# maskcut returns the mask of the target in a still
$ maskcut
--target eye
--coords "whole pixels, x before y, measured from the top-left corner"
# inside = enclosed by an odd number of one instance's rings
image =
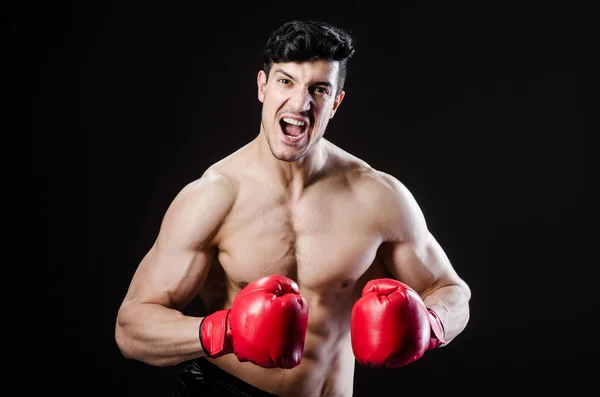
[[[329,93],[329,92],[326,88],[322,87],[314,87],[313,90],[315,92],[322,95],[328,95]]]
[[[278,80],[280,83],[285,85],[290,84],[290,80],[288,79],[282,78]]]

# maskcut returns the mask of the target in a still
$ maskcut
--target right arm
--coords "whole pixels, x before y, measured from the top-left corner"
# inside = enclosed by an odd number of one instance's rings
[[[231,183],[223,176],[208,170],[199,180],[185,186],[174,199],[165,214],[155,243],[139,264],[134,274],[127,292],[117,314],[115,333],[116,342],[123,356],[157,366],[168,366],[206,355],[199,340],[199,328],[203,317],[185,316],[181,311],[199,292],[209,272],[211,262],[217,250],[215,235],[232,206],[235,199],[235,191]]]

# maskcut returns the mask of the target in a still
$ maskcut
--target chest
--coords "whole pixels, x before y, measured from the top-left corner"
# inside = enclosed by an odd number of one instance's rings
[[[300,285],[311,289],[344,288],[359,278],[374,261],[380,242],[372,206],[354,200],[350,194],[320,192],[305,197],[293,205],[281,197],[272,196],[263,193],[240,197],[222,227],[219,249],[219,261],[233,283],[240,285],[266,275],[282,274],[297,280]]]

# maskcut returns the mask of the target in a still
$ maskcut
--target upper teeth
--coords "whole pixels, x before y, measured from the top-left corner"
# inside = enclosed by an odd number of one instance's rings
[[[292,119],[293,118],[284,117],[283,120],[284,122],[295,125],[300,126],[304,126],[305,124],[305,122],[303,121]]]

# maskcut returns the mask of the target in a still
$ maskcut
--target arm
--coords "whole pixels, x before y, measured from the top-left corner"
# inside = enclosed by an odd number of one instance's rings
[[[445,341],[448,343],[463,331],[469,321],[469,303],[471,292],[465,281],[460,278],[442,248],[428,229],[422,212],[412,195],[400,182],[388,175],[384,175],[389,194],[383,203],[385,219],[381,219],[383,223],[382,234],[385,241],[379,252],[382,261],[395,278],[413,288],[421,297],[426,305],[437,314],[444,328]]]
[[[209,170],[198,180],[184,187],[175,198],[166,212],[156,241],[136,269],[127,292],[117,314],[115,333],[116,343],[124,356],[157,366],[167,366],[205,355],[199,339],[199,328],[203,318],[185,316],[180,311],[197,295],[209,272],[211,262],[217,250],[214,237],[235,199],[234,189],[226,178]]]

